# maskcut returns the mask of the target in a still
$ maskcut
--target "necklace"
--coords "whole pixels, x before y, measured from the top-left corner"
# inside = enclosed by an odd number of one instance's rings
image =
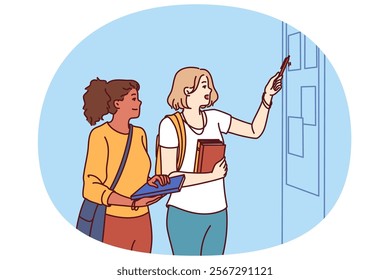
[[[196,128],[190,125],[186,119],[183,112],[181,114],[185,123],[186,123],[188,127],[192,130],[194,134],[199,135],[201,135],[204,131],[205,128],[207,124],[207,117],[203,111],[201,112],[202,116],[202,123],[203,123],[201,128]]]

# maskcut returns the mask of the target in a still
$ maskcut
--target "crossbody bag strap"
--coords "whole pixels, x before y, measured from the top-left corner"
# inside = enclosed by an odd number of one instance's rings
[[[128,136],[124,153],[118,170],[110,189],[113,190],[118,182],[124,168],[129,152],[131,144],[133,130],[133,126],[129,124],[129,132]]]

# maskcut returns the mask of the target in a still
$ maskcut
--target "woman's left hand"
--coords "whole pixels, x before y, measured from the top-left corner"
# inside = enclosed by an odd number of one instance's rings
[[[267,94],[272,97],[273,96],[279,92],[282,87],[282,80],[283,76],[279,76],[279,72],[277,72],[274,76],[270,78],[267,84],[264,89],[264,93]]]
[[[147,183],[152,186],[158,188],[156,182],[159,182],[160,186],[161,184],[162,186],[170,183],[170,179],[168,175],[156,175],[151,178],[149,178]]]

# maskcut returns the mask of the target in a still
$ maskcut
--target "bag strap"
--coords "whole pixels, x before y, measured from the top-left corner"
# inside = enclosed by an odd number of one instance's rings
[[[168,116],[170,118],[174,125],[177,133],[178,139],[178,152],[176,164],[177,170],[181,170],[180,169],[183,163],[186,147],[186,135],[185,131],[184,122],[180,112],[177,112],[173,114]]]
[[[186,147],[186,137],[184,123],[183,119],[180,112],[176,112],[176,113],[169,115],[164,116],[167,117],[171,120],[174,125],[178,139],[178,148],[176,162],[176,170],[180,170],[181,167],[184,160],[184,158]],[[158,134],[156,138],[155,156],[156,158],[155,170],[155,174],[161,174],[162,169],[161,166],[161,153],[160,140],[159,142],[160,135]]]
[[[110,189],[113,190],[118,182],[124,168],[129,152],[131,144],[133,129],[133,127],[130,123],[129,126],[129,131],[128,135],[125,149],[120,165],[116,175]]]

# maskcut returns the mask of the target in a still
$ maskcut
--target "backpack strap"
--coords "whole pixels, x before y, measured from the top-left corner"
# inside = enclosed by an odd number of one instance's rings
[[[184,158],[186,147],[186,136],[183,118],[180,112],[177,112],[173,114],[168,116],[174,124],[178,138],[178,148],[177,159],[176,163],[177,170],[180,170],[184,160]]]
[[[184,158],[186,147],[186,135],[185,131],[184,122],[180,112],[176,112],[176,113],[169,115],[165,116],[168,117],[172,122],[176,130],[176,133],[178,137],[178,148],[176,162],[176,170],[180,170],[184,160]],[[159,135],[157,135],[156,142],[156,164],[155,168],[156,174],[161,174],[162,170],[161,165],[161,151],[159,141]]]

